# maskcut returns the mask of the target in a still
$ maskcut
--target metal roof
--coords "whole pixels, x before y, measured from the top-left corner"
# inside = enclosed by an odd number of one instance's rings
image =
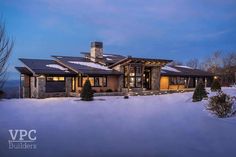
[[[15,67],[17,71],[18,71],[22,74],[30,75],[34,75],[33,74],[28,68],[24,67]]]
[[[89,59],[83,57],[79,57],[63,56],[51,56],[55,58],[57,62],[76,72],[76,73],[80,73],[90,75],[122,75],[122,73],[118,71],[114,70],[104,66],[105,67],[103,68],[99,68],[99,66],[103,66],[102,64],[97,63],[93,62]],[[94,67],[86,65],[87,62],[89,64],[96,64],[98,65]],[[81,63],[80,62],[86,63],[85,64],[75,64],[75,62]],[[109,70],[104,70],[106,68]]]
[[[57,75],[71,75],[75,74],[74,72],[63,66],[59,64],[53,60],[39,59],[30,59],[20,58],[19,60],[29,69],[34,73],[36,74],[40,74]]]
[[[127,57],[121,55],[110,53],[105,53],[104,55],[103,53],[103,58],[105,63],[111,65],[109,64],[113,64]],[[81,54],[85,55],[85,57],[90,57],[90,52],[81,52]]]
[[[166,66],[173,69],[172,71],[171,69],[167,70],[165,70],[169,68],[164,69],[164,67],[161,71],[161,75],[166,76],[194,76],[196,77],[205,76],[207,77],[214,76],[213,74],[199,69],[194,69],[189,67],[179,66]]]

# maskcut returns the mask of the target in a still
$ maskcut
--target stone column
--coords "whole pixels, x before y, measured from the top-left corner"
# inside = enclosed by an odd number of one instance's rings
[[[71,88],[71,79],[73,78],[69,77],[65,77],[66,81],[65,82],[65,86],[66,90],[65,88],[66,92],[66,96],[70,96]]]
[[[42,76],[38,76],[40,77],[37,77],[37,92],[36,97],[39,98],[45,98],[45,94],[46,90],[45,85],[46,87],[46,78]]]
[[[151,90],[160,90],[160,80],[161,74],[160,76],[161,72],[161,67],[159,66],[154,66],[156,67],[152,67],[151,72]]]

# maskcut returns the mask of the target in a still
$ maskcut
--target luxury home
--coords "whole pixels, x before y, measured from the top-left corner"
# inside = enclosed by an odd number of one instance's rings
[[[90,52],[80,52],[84,57],[66,56],[52,56],[53,59],[48,60],[36,59],[27,59],[21,58],[19,59],[25,66],[15,68],[20,72],[20,96],[23,98],[42,98],[59,96],[63,97],[68,96],[77,96],[79,95],[86,80],[89,79],[94,91],[102,93],[105,92],[118,92],[127,93],[131,92],[154,91],[182,90],[195,88],[195,87],[200,80],[204,82],[205,86],[209,86],[213,78],[213,75],[207,72],[198,69],[194,69],[186,66],[169,66],[168,64],[171,60],[148,58],[140,58],[128,56],[128,57],[116,54],[107,53],[103,53],[103,42],[92,42]]]

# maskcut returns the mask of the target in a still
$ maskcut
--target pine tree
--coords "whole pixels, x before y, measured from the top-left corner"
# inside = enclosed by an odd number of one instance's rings
[[[195,89],[195,90],[192,97],[192,101],[195,102],[200,101],[204,98],[207,98],[208,96],[207,95],[207,91],[206,93],[205,87],[202,81],[200,81]]]
[[[87,79],[84,85],[80,95],[81,99],[81,100],[86,101],[92,101],[93,99],[93,92],[89,79]]]
[[[221,85],[219,81],[219,79],[214,79],[211,86],[211,90],[212,92],[221,91]]]

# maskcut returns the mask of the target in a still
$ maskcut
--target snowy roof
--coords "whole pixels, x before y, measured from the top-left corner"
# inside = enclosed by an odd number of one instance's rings
[[[168,66],[164,66],[163,68],[162,66],[162,70],[170,71],[175,72],[180,72],[180,71],[172,67]]]
[[[58,69],[66,72],[70,72],[67,70],[69,69],[61,66],[62,65],[54,64],[49,64],[45,66],[48,67]]]
[[[113,64],[127,57],[117,54],[109,53],[105,53],[104,55],[103,53],[104,61],[106,64]],[[90,52],[81,52],[81,54],[82,54],[89,58],[90,56]]]
[[[101,65],[97,63],[91,62],[87,62],[73,61],[67,61],[70,63],[74,64],[78,64],[86,66],[93,68],[105,70],[113,70],[108,68],[108,67]]]
[[[207,76],[212,76],[214,75],[210,73],[199,69],[194,69],[190,67],[186,66],[182,66],[176,65],[178,66],[166,66],[162,67],[161,74],[167,76],[204,76],[209,77]]]
[[[186,68],[190,69],[194,69],[194,68],[187,66],[181,65],[177,65],[174,67]]]
[[[122,73],[115,70],[113,70],[109,68],[98,63],[92,62],[88,58],[80,57],[62,56],[52,56],[55,58],[61,63],[67,67],[68,68],[78,73],[86,74],[91,75],[121,75]]]
[[[56,61],[52,60],[38,59],[19,59],[26,67],[36,74],[40,74],[57,75],[73,75],[76,74],[65,67],[61,65],[59,65]]]

